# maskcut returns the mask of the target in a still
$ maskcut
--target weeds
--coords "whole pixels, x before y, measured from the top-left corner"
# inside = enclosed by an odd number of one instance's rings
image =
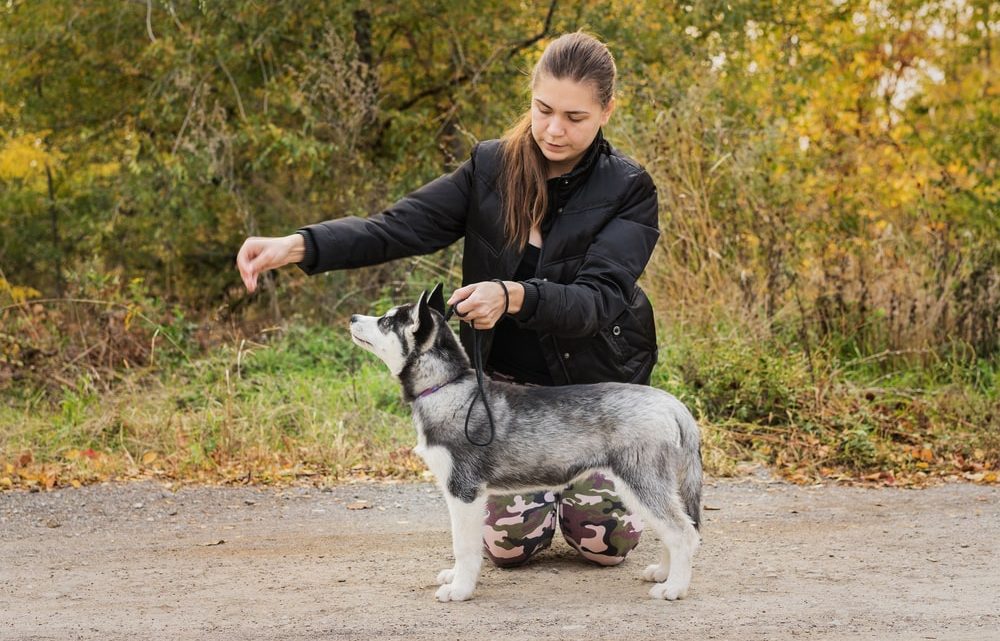
[[[119,376],[111,390],[95,385],[84,372],[72,387],[8,390],[0,414],[0,486],[41,488],[147,476],[182,481],[237,483],[334,482],[355,478],[422,479],[426,469],[411,451],[415,437],[396,382],[372,356],[352,345],[343,327],[293,324],[284,329],[272,328],[252,338],[224,341],[191,360],[180,359],[155,368],[135,368]],[[812,387],[805,357],[774,341],[762,340],[721,322],[695,332],[689,322],[663,324],[661,358],[652,383],[675,394],[691,407],[703,426],[705,467],[712,475],[737,475],[747,463],[769,465],[793,481],[865,479],[899,485],[950,477],[994,482],[1000,459],[1000,416],[995,393],[985,394],[980,381],[996,379],[992,365],[967,358],[939,364],[929,370],[900,369],[896,378],[886,376],[873,360],[842,363],[829,351],[813,354],[821,389]]]
[[[666,324],[665,353],[653,383],[674,393],[695,410],[706,434],[708,469],[727,474],[747,460],[771,466],[789,479],[802,482],[825,478],[874,480],[897,485],[926,483],[930,478],[950,477],[995,482],[1000,464],[1000,395],[993,384],[999,371],[996,364],[959,349],[948,357],[927,360],[924,354],[884,354],[879,358],[841,359],[838,349],[814,349],[811,368],[802,352],[789,351],[779,339],[732,331],[718,325],[693,329],[689,324]]]

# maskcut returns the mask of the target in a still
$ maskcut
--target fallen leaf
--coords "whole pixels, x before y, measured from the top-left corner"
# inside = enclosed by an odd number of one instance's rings
[[[200,544],[202,546],[214,546],[221,545],[225,543],[225,541],[220,539],[219,541]]]
[[[349,504],[345,507],[349,510],[358,510],[371,509],[372,506],[368,504],[364,501],[359,501],[354,503]]]
[[[150,464],[156,460],[158,455],[157,452],[149,451],[142,455],[141,461],[145,466]]]

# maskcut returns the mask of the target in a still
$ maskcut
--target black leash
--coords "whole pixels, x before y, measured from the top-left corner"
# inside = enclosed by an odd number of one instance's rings
[[[470,404],[467,414],[464,427],[466,438],[471,444],[482,447],[488,446],[493,442],[495,434],[495,425],[493,415],[487,399],[484,387],[484,377],[481,348],[481,332],[490,331],[475,329],[474,320],[469,322],[473,329],[473,362],[476,373],[478,388]],[[473,440],[469,432],[469,424],[472,411],[478,399],[481,399],[487,414],[490,428],[490,437],[485,443],[480,443]],[[490,282],[499,283],[504,291],[505,303],[503,315],[506,315],[509,309],[509,292],[501,279],[494,279]],[[458,302],[448,310],[445,316],[446,323],[454,315],[462,318],[463,314],[457,312],[456,307]]]

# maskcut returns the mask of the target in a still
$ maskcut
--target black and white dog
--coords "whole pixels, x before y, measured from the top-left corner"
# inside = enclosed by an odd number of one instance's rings
[[[614,481],[616,492],[664,543],[659,563],[645,568],[643,578],[656,583],[650,591],[652,598],[672,600],[685,597],[691,578],[692,558],[699,544],[702,476],[699,429],[688,409],[672,395],[652,387],[619,383],[541,387],[517,385],[485,379],[484,388],[492,414],[492,423],[482,402],[473,403],[478,391],[477,377],[464,350],[444,317],[444,303],[439,284],[429,296],[424,292],[417,303],[395,307],[380,317],[352,315],[350,326],[353,341],[381,358],[401,383],[405,400],[411,403],[418,441],[415,451],[424,459],[445,495],[451,519],[455,566],[438,574],[438,601],[461,601],[471,597],[480,573],[483,549],[482,533],[487,495],[559,489],[594,470],[605,470]]]

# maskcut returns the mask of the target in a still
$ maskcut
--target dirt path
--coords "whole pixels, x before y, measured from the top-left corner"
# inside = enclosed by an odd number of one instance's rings
[[[535,563],[518,570],[485,569],[474,601],[440,605],[433,598],[436,571],[451,564],[445,504],[433,485],[347,485],[331,489],[183,488],[175,493],[155,484],[110,485],[48,493],[0,493],[0,639],[430,639],[723,639],[1000,640],[1000,488],[961,484],[909,491],[827,487],[804,488],[759,480],[713,481],[706,489],[706,525],[689,598],[674,603],[650,601],[638,573],[656,557],[650,535],[619,568],[599,568],[583,563],[561,539]],[[364,499],[371,509],[347,510]]]

